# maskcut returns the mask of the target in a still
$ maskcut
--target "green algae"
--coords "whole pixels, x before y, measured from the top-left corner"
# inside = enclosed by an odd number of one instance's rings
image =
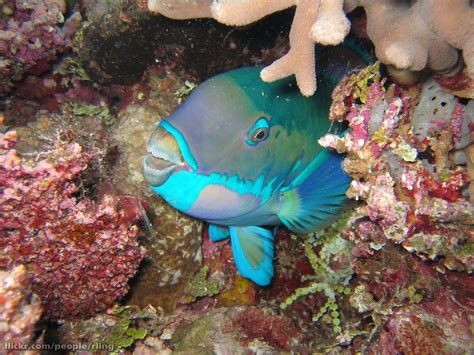
[[[191,303],[202,297],[211,297],[218,294],[221,290],[223,285],[218,281],[216,281],[209,279],[209,269],[207,266],[203,266],[192,279],[190,283],[190,295],[186,298],[186,302]]]
[[[105,104],[95,105],[83,103],[67,102],[64,106],[66,110],[71,111],[75,116],[80,117],[95,117],[99,118],[103,125],[108,126],[112,126],[116,123],[116,118],[111,114],[108,108]]]
[[[84,68],[83,64],[77,58],[73,57],[70,57],[66,58],[66,72],[76,77],[81,81],[92,81],[92,80]]]
[[[135,307],[129,306],[121,306],[113,309],[114,314],[120,318],[113,328],[110,334],[108,334],[104,340],[104,343],[112,345],[115,350],[114,353],[119,353],[123,349],[127,348],[133,345],[135,341],[144,339],[148,333],[148,329],[134,326],[134,320],[148,317],[148,313],[141,311],[137,311]]]
[[[175,91],[174,96],[178,98],[181,103],[181,100],[187,97],[197,86],[198,85],[188,80],[186,80],[183,86],[179,88]]]
[[[335,224],[318,233],[306,235],[304,243],[305,249],[305,253],[313,269],[315,275],[307,278],[314,280],[307,286],[299,288],[280,305],[280,309],[285,309],[299,299],[310,294],[323,293],[327,298],[326,302],[312,318],[315,323],[323,319],[328,323],[332,323],[335,334],[342,332],[340,311],[337,302],[337,298],[342,295],[348,295],[352,292],[347,286],[353,274],[353,271],[349,264],[334,270],[330,267],[331,262],[336,258],[342,257],[350,261],[351,255],[352,243],[342,238],[341,234],[348,226],[351,223],[352,209],[343,214]],[[315,248],[319,248],[319,252],[315,252]]]
[[[371,83],[377,83],[381,81],[380,66],[380,62],[376,62],[376,63],[365,68],[356,74],[349,78],[348,85],[353,87],[353,98],[358,99],[363,103],[365,103],[370,92]]]

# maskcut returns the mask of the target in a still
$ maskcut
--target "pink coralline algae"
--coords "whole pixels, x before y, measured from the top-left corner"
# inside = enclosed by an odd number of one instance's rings
[[[2,342],[0,347],[3,351],[13,349],[15,345],[26,345],[31,344],[34,340],[35,326],[41,315],[42,311],[41,305],[37,296],[33,295],[31,289],[31,281],[25,267],[21,265],[9,271],[0,271],[0,341]]]
[[[92,315],[105,310],[127,293],[129,280],[135,273],[146,251],[138,244],[139,229],[134,223],[140,215],[135,198],[125,196],[119,197],[110,193],[102,195],[97,203],[86,197],[77,198],[82,192],[77,182],[92,158],[76,143],[59,139],[54,149],[47,153],[47,158],[28,164],[13,148],[17,137],[12,131],[0,135],[0,213],[0,266],[7,269],[23,263],[33,278],[33,291],[40,296],[47,318],[52,319]]]
[[[472,353],[473,335],[471,328],[473,313],[472,307],[474,286],[473,278],[469,274],[445,270],[443,274],[436,271],[440,267],[435,263],[427,263],[404,251],[385,237],[383,228],[375,222],[365,219],[356,221],[351,230],[345,231],[345,236],[355,244],[352,250],[353,257],[351,264],[355,274],[352,291],[349,300],[352,307],[358,310],[358,315],[354,320],[356,329],[361,330],[360,315],[372,321],[363,323],[371,329],[365,329],[366,339],[362,342],[355,340],[352,345],[361,347],[360,352],[372,354],[385,353],[418,353],[429,354],[434,353],[449,354]]]
[[[472,272],[474,268],[472,225],[474,221],[473,205],[466,194],[471,172],[466,164],[466,154],[472,142],[471,132],[474,108],[472,101],[462,102],[452,94],[445,92],[434,80],[429,79],[423,84],[407,88],[388,83],[381,74],[376,64],[343,80],[334,91],[331,120],[348,120],[350,131],[343,137],[328,135],[319,140],[322,145],[348,154],[342,165],[354,180],[347,194],[354,199],[367,202],[358,210],[382,227],[384,238],[400,244],[409,251],[415,253],[422,258],[439,261],[439,267],[446,267],[451,270]]]
[[[42,0],[38,1],[24,0],[6,0],[2,6],[3,12],[0,16],[0,95],[7,93],[17,80],[21,80],[25,73],[38,75],[46,71],[50,66],[49,62],[54,60],[71,45],[71,39],[79,24],[81,18],[78,12],[74,14],[65,22],[64,15],[66,8],[64,0]]]

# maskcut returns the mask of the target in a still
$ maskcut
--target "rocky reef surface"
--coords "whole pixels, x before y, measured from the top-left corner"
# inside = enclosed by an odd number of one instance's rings
[[[275,277],[270,287],[261,288],[236,273],[229,242],[210,242],[206,225],[177,212],[149,191],[141,175],[141,160],[148,137],[158,121],[175,110],[198,83],[216,73],[247,65],[267,65],[300,47],[301,9],[289,10],[267,17],[247,27],[227,27],[225,17],[232,5],[230,1],[220,1],[221,11],[210,12],[212,1],[193,1],[202,10],[188,15],[179,0],[169,9],[170,1],[48,1],[4,0],[0,5],[0,290],[0,336],[3,344],[50,345],[90,345],[88,350],[122,350],[141,353],[274,353],[278,352],[387,353],[472,353],[474,336],[473,227],[474,170],[472,80],[469,60],[464,67],[461,56],[452,72],[413,72],[425,67],[435,69],[432,60],[419,68],[412,63],[403,70],[396,70],[400,57],[379,54],[394,43],[416,44],[407,36],[395,37],[382,43],[374,37],[374,7],[363,1],[335,1],[340,7],[332,10],[324,0],[300,2],[318,4],[321,17],[308,28],[332,16],[348,21],[345,14],[358,4],[366,10],[369,23],[362,10],[348,14],[353,30],[370,49],[370,37],[381,62],[349,75],[334,90],[330,119],[347,122],[350,132],[343,137],[327,135],[319,143],[345,154],[344,168],[354,180],[348,193],[355,203],[333,226],[312,235],[295,235],[281,227],[276,238]],[[277,11],[262,0],[262,6],[242,13],[245,24]],[[393,10],[390,19],[417,17],[418,10],[430,1],[419,1],[418,7]],[[445,29],[447,34],[439,41],[451,43],[448,29],[430,19],[429,26],[418,18],[428,34]],[[177,21],[150,12],[147,8],[179,18],[217,18],[222,24],[206,19]],[[454,47],[469,50],[468,42],[443,46],[446,59]],[[303,47],[313,49],[315,39],[311,37]],[[467,33],[470,28],[467,23],[458,27]],[[299,63],[308,69],[313,59]],[[289,8],[295,1],[281,1]]]

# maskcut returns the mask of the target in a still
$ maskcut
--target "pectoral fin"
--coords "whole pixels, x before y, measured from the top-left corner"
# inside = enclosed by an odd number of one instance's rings
[[[229,228],[224,226],[220,226],[212,224],[210,224],[209,227],[209,235],[210,239],[214,242],[223,240],[229,237],[230,235]]]
[[[349,176],[344,172],[341,165],[344,156],[325,150],[323,150],[310,165],[307,170],[296,179],[294,184],[282,189],[281,202],[281,206],[278,215],[282,223],[291,230],[298,233],[304,233],[313,232],[325,227],[334,222],[343,210],[347,199],[345,194],[350,184],[351,180]]]
[[[231,242],[234,259],[238,270],[242,276],[250,279],[261,286],[269,285],[273,275],[274,238],[272,232],[264,228],[252,226],[246,227],[230,227]]]

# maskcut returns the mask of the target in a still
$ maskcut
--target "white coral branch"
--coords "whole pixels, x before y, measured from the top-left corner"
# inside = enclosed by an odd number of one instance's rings
[[[224,24],[238,26],[250,24],[272,13],[277,12],[296,5],[297,7],[290,34],[290,51],[284,56],[262,71],[261,76],[264,81],[271,82],[294,74],[298,85],[303,95],[308,96],[314,94],[316,87],[316,81],[314,47],[314,41],[320,42],[324,44],[336,44],[342,41],[349,31],[350,23],[345,16],[343,6],[345,0],[208,0],[148,0],[148,8],[152,11],[157,12],[174,19],[183,19],[205,17],[211,17]]]
[[[345,15],[343,8],[344,4],[344,0],[321,0],[319,11],[317,19],[311,28],[311,37],[316,42],[325,45],[336,45],[342,42],[349,32],[350,28],[350,22]]]
[[[298,4],[290,33],[290,51],[283,57],[276,61],[271,65],[263,69],[261,73],[261,77],[263,81],[271,82],[294,74],[301,92],[306,96],[311,96],[316,91],[316,79],[315,66],[314,43],[309,34],[311,28],[317,17],[319,6],[319,0],[300,0]]]
[[[148,0],[148,9],[153,12],[159,13],[167,17],[174,19],[183,19],[206,18],[212,18],[211,7],[213,0]]]
[[[213,18],[220,22],[228,25],[239,26],[247,25],[256,21],[268,15],[288,8],[295,5],[299,1],[297,0],[228,0],[214,0],[211,9]]]

